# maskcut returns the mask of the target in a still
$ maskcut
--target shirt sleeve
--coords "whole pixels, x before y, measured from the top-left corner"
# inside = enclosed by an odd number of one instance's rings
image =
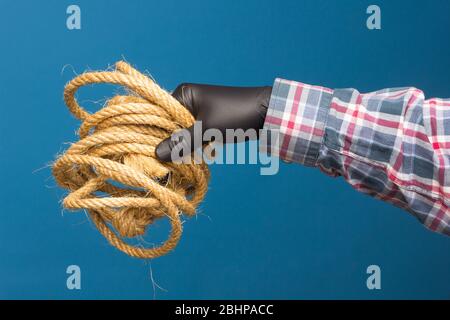
[[[274,85],[264,125],[265,130],[277,133],[276,144],[273,139],[260,145],[261,149],[279,157],[288,162],[294,162],[309,166],[317,167],[330,176],[341,176],[357,190],[405,209],[411,213],[428,228],[450,236],[450,99],[425,99],[423,92],[413,87],[385,89],[369,93],[361,93],[354,89],[332,89],[276,78]]]

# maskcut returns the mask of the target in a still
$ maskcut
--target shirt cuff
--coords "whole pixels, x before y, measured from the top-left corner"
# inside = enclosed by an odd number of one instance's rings
[[[333,92],[333,90],[323,87],[310,85],[294,81],[277,78],[274,83],[267,113],[264,124],[263,131],[271,139],[260,139],[260,150],[275,155],[288,162],[295,162],[309,166],[315,166],[318,158],[320,149],[322,145],[325,127]]]

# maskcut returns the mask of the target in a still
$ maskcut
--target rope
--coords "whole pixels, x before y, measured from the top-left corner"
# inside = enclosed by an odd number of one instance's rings
[[[115,247],[133,257],[146,258],[154,258],[166,254],[176,246],[182,234],[181,211],[189,216],[194,215],[197,206],[205,196],[210,173],[206,164],[184,164],[162,163],[156,159],[155,148],[159,142],[177,130],[191,126],[194,122],[193,116],[178,101],[147,77],[123,61],[118,61],[114,71],[90,72],[79,75],[67,84],[64,91],[64,100],[71,113],[82,122],[78,132],[80,140],[72,145],[53,165],[53,174],[58,184],[70,192],[63,201],[63,206],[68,209],[86,209],[101,234]],[[102,109],[92,114],[83,109],[77,102],[74,95],[80,87],[96,83],[109,83],[123,86],[130,91],[129,95],[118,95],[108,100]],[[145,234],[147,228],[157,218],[167,217],[171,225],[171,231],[166,241],[160,247],[148,248],[128,244],[122,239],[137,237]]]

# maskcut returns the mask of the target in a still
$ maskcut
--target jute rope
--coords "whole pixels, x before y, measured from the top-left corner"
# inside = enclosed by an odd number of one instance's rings
[[[58,184],[71,192],[63,201],[64,207],[70,209],[86,209],[98,229],[112,245],[131,256],[142,258],[153,258],[166,254],[176,246],[182,233],[181,211],[190,216],[195,214],[196,207],[206,195],[209,173],[207,164],[183,164],[161,163],[156,159],[155,148],[159,142],[175,131],[193,124],[195,119],[180,103],[146,76],[134,69],[127,63],[121,61],[116,63],[114,71],[90,72],[79,75],[66,85],[64,93],[65,103],[74,116],[83,121],[78,132],[80,140],[72,145],[53,165],[53,174]],[[110,99],[102,109],[92,114],[83,109],[77,102],[74,95],[80,87],[96,83],[108,83],[122,85],[130,91],[130,95],[118,95]],[[122,239],[140,236],[144,234],[148,225],[158,218],[167,217],[172,225],[168,239],[160,247],[148,248],[127,244]]]

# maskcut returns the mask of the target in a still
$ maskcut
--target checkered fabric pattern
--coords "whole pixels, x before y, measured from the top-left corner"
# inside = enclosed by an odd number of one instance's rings
[[[278,143],[260,145],[262,150],[278,156],[287,161],[318,167],[328,175],[344,177],[355,189],[405,209],[410,212],[430,229],[450,236],[450,99],[425,99],[423,92],[415,88],[393,88],[363,94],[354,89],[331,89],[277,78],[274,84],[264,128],[278,133]]]

